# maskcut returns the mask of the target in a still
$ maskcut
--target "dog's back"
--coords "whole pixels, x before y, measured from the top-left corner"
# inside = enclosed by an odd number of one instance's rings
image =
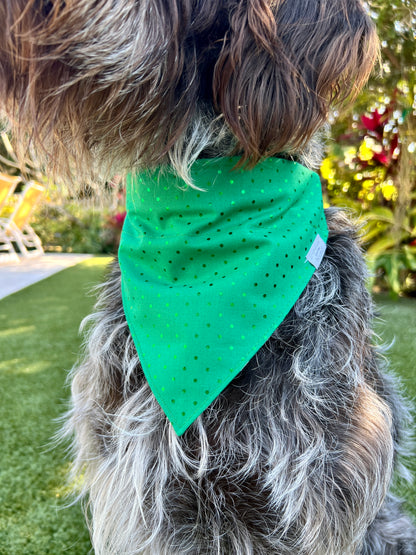
[[[74,372],[73,405],[69,426],[78,439],[76,469],[86,468],[84,487],[89,496],[93,527],[93,543],[98,553],[205,554],[357,554],[414,554],[416,546],[410,522],[399,513],[399,505],[390,497],[383,504],[391,477],[393,460],[406,412],[389,379],[381,373],[385,362],[372,344],[372,302],[365,288],[366,271],[353,228],[342,212],[327,212],[330,233],[327,254],[299,300],[275,333],[233,382],[180,438],[176,436],[154,397],[140,369],[140,364],[125,320],[120,291],[120,273],[116,263],[103,291],[88,342],[87,357]]]

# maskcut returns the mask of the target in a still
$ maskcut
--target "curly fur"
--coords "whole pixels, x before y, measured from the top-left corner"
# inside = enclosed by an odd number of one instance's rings
[[[378,51],[378,43],[375,31],[359,0],[203,0],[64,0],[8,0],[0,2],[0,19],[4,24],[0,36],[0,105],[4,105],[14,132],[36,149],[38,156],[57,177],[71,179],[74,173],[80,183],[139,167],[146,168],[168,163],[190,184],[189,167],[201,153],[240,154],[242,161],[253,165],[263,157],[283,153],[299,156],[312,136],[325,122],[331,105],[357,93],[369,74]]]
[[[121,301],[119,268],[116,262],[93,315],[83,325],[93,324],[88,333],[85,359],[73,372],[72,407],[65,433],[76,433],[74,474],[84,474],[83,493],[88,494],[93,546],[98,554],[271,554],[338,555],[342,554],[393,555],[416,553],[416,532],[391,495],[386,497],[407,411],[393,387],[391,378],[383,374],[385,362],[372,342],[373,307],[365,285],[366,270],[354,237],[355,231],[342,213],[327,211],[330,234],[327,253],[321,266],[285,320],[248,365],[182,437],[177,437],[153,396],[144,376],[126,323]]]
[[[392,380],[385,372],[385,360],[373,343],[371,299],[365,287],[366,270],[352,226],[341,212],[327,211],[330,235],[326,257],[288,316],[253,359],[181,437],[177,437],[146,382],[125,318],[120,291],[120,271],[116,262],[95,311],[83,325],[89,328],[84,359],[72,374],[72,405],[63,435],[74,437],[74,475],[81,477],[93,544],[97,555],[145,554],[150,555],[410,555],[416,553],[416,531],[389,491],[394,469],[404,472],[399,455],[407,412]],[[379,51],[373,23],[359,0],[5,0],[0,2],[0,104],[21,142],[20,155],[33,148],[54,175],[83,182],[102,174],[168,165],[191,186],[190,168],[197,157],[239,155],[241,164],[250,168],[265,157],[279,155],[313,166],[319,158],[319,137],[332,105],[355,95],[367,79]]]

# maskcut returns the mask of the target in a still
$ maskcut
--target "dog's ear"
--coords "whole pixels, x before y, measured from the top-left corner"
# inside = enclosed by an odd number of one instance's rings
[[[354,96],[366,81],[378,55],[378,41],[374,26],[359,0],[274,0],[243,0],[235,2],[230,14],[230,27],[215,69],[213,85],[217,110],[221,112],[239,142],[239,149],[243,154],[242,162],[256,163],[261,157],[284,152],[295,152],[304,145],[327,118],[329,108],[334,103]]]

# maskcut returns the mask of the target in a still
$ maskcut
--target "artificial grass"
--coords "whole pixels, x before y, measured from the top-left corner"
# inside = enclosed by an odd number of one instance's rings
[[[401,377],[408,395],[415,399],[416,397],[416,299],[408,298],[403,298],[393,299],[386,294],[375,296],[376,305],[380,316],[379,320],[376,324],[376,329],[385,343],[392,344],[388,352],[388,357],[391,362],[391,366]]]
[[[376,323],[376,330],[385,344],[390,346],[386,354],[390,364],[391,371],[401,380],[402,392],[409,401],[409,407],[416,421],[416,299],[403,298],[393,299],[387,295],[377,295],[375,298],[380,318]],[[416,460],[413,456],[406,460],[406,465],[413,473],[415,480],[413,484],[399,482],[394,489],[404,501],[404,509],[416,519]],[[414,430],[411,431],[414,436]]]
[[[88,290],[101,279],[109,258],[94,258],[66,270],[0,301],[0,433],[2,440],[0,461],[0,555],[36,555],[51,554],[86,555],[91,547],[80,506],[65,507],[65,475],[69,465],[62,447],[50,448],[49,442],[57,427],[54,421],[65,409],[65,401],[69,393],[64,387],[66,372],[76,360],[80,342],[78,327],[82,318],[90,311],[95,298],[87,295]],[[393,367],[402,377],[409,396],[416,398],[415,366],[416,354],[416,300],[400,299],[393,301],[387,297],[378,297],[377,302],[386,324],[378,323],[378,331],[386,342],[397,339],[389,354]],[[408,510],[415,510],[416,489],[402,487],[401,491],[405,496]]]
[[[75,362],[79,348],[78,328],[82,318],[90,312],[95,298],[87,295],[88,290],[100,280],[109,257],[91,259],[27,288],[0,301],[0,432],[1,440],[0,485],[0,553],[6,555],[30,555],[57,554],[80,555],[87,554],[91,547],[88,534],[79,505],[64,510],[65,476],[68,465],[63,448],[51,448],[50,441],[57,428],[55,420],[65,409],[65,400],[69,393],[64,387],[66,372]]]

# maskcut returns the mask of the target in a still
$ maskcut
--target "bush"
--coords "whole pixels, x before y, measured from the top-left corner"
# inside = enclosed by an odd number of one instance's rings
[[[349,207],[363,221],[363,242],[367,252],[369,264],[374,277],[371,284],[380,290],[389,289],[393,295],[404,294],[416,294],[416,172],[414,154],[416,149],[415,122],[414,116],[403,104],[400,91],[396,90],[392,100],[383,106],[374,107],[365,115],[351,117],[348,128],[339,130],[328,156],[323,163],[321,169],[327,196],[332,204]]]
[[[45,204],[36,212],[31,225],[42,241],[45,251],[56,251],[98,254],[117,253],[122,225],[125,213],[118,211],[111,214],[108,208],[95,208],[78,201],[59,205]]]

